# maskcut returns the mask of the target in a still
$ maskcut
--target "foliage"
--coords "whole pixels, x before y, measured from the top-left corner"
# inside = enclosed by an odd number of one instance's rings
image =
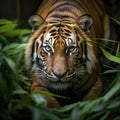
[[[28,38],[31,32],[27,29],[20,28],[19,23],[16,21],[12,21],[1,19],[0,22],[0,120],[51,120],[55,119],[56,120],[95,120],[97,119],[102,120],[106,120],[110,119],[119,120],[120,118],[119,114],[120,112],[120,95],[119,97],[120,91],[120,71],[116,69],[114,69],[116,73],[117,74],[110,87],[103,96],[97,99],[85,101],[86,102],[80,102],[65,106],[59,109],[50,109],[46,107],[46,102],[43,98],[40,93],[29,93],[30,84],[30,80],[24,76],[25,71],[24,70],[24,61],[23,63],[24,55],[24,51],[26,44]],[[111,60],[120,64],[120,50],[119,46],[117,52],[116,56],[114,56],[107,52],[106,50],[102,49],[103,52],[106,57]],[[110,69],[107,73],[111,73]]]

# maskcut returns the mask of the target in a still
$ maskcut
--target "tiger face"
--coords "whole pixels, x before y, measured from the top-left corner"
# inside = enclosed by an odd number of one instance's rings
[[[33,77],[38,77],[36,78],[40,80],[40,85],[49,89],[56,92],[62,91],[66,91],[72,87],[74,85],[78,85],[76,84],[81,83],[80,85],[84,84],[88,79],[89,75],[91,72],[93,68],[95,63],[95,59],[94,52],[87,54],[88,52],[86,51],[92,50],[92,45],[90,44],[90,40],[87,36],[90,28],[93,23],[92,18],[88,15],[84,15],[80,18],[79,22],[73,23],[68,21],[56,22],[41,23],[39,19],[39,22],[33,21],[33,16],[30,21],[32,24],[33,29],[34,33],[30,40],[29,44],[27,46],[27,50],[29,47],[29,53],[26,49],[26,60],[32,56],[32,60],[31,58],[30,61],[27,61],[29,68]]]

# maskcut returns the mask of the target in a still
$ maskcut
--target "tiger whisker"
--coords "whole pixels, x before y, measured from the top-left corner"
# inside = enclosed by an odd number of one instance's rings
[[[98,41],[91,40],[87,40],[87,41],[92,42],[98,45],[99,48],[102,47],[110,50],[114,52],[115,52],[117,51],[113,48],[109,47],[104,44],[103,44]],[[115,41],[109,40],[107,41],[115,43],[120,44],[120,42],[113,40]],[[103,42],[105,40],[104,38]],[[93,39],[94,39],[94,38],[93,37]]]
[[[104,41],[107,42],[105,41],[109,42],[116,43],[120,44],[120,42],[115,40],[102,38],[91,38],[94,40]]]

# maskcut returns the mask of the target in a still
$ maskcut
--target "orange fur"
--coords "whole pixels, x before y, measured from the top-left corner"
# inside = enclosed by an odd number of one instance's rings
[[[91,39],[98,37],[104,37],[104,16],[107,16],[104,7],[103,3],[99,0],[93,1],[95,0],[45,0],[41,5],[36,13],[43,18],[41,19],[37,20],[38,16],[33,20],[35,21],[30,21],[32,27],[34,32],[29,41],[28,42],[25,53],[25,61],[27,68],[30,73],[33,80],[31,92],[35,92],[39,90],[43,90],[47,91],[54,92],[58,91],[58,95],[61,90],[64,94],[69,97],[68,93],[72,92],[71,93],[76,96],[70,96],[72,99],[77,98],[77,101],[95,98],[101,96],[103,87],[100,68],[99,64],[98,53],[98,48],[95,40]],[[53,96],[43,95],[47,102],[49,107],[59,107],[61,106]],[[90,14],[93,18],[93,26],[90,22],[92,21],[90,16],[84,14]],[[80,65],[78,68],[74,65],[82,64],[82,59],[85,65]],[[92,27],[87,28],[88,22]],[[69,88],[69,86],[71,91],[66,92]],[[36,26],[40,28],[36,30]],[[82,58],[81,62],[79,60]],[[86,60],[85,62],[84,57]]]

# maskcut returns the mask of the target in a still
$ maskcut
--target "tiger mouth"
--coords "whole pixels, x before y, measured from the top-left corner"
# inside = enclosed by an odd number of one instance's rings
[[[75,77],[75,73],[71,73],[73,74],[67,76],[67,75],[63,77],[60,78],[53,75],[46,74],[46,78],[50,80],[52,82],[57,82],[55,83],[60,82],[64,83],[69,82]]]
[[[46,88],[52,91],[66,91],[70,88],[71,88],[71,87],[73,84],[73,82],[75,78],[76,74],[75,73],[68,75],[65,76],[61,78],[53,76],[52,74],[47,74],[45,71],[41,70],[40,73],[42,74],[36,74],[38,75],[38,79],[40,79],[40,81],[39,81],[41,86]],[[60,92],[56,92],[58,93]]]
[[[53,83],[67,83],[71,81],[72,81],[73,77],[69,77],[61,78],[47,77],[47,79],[48,79]]]
[[[73,81],[73,77],[70,78],[58,79],[47,77],[43,79],[42,78],[41,85],[53,91],[67,91],[72,85]]]

